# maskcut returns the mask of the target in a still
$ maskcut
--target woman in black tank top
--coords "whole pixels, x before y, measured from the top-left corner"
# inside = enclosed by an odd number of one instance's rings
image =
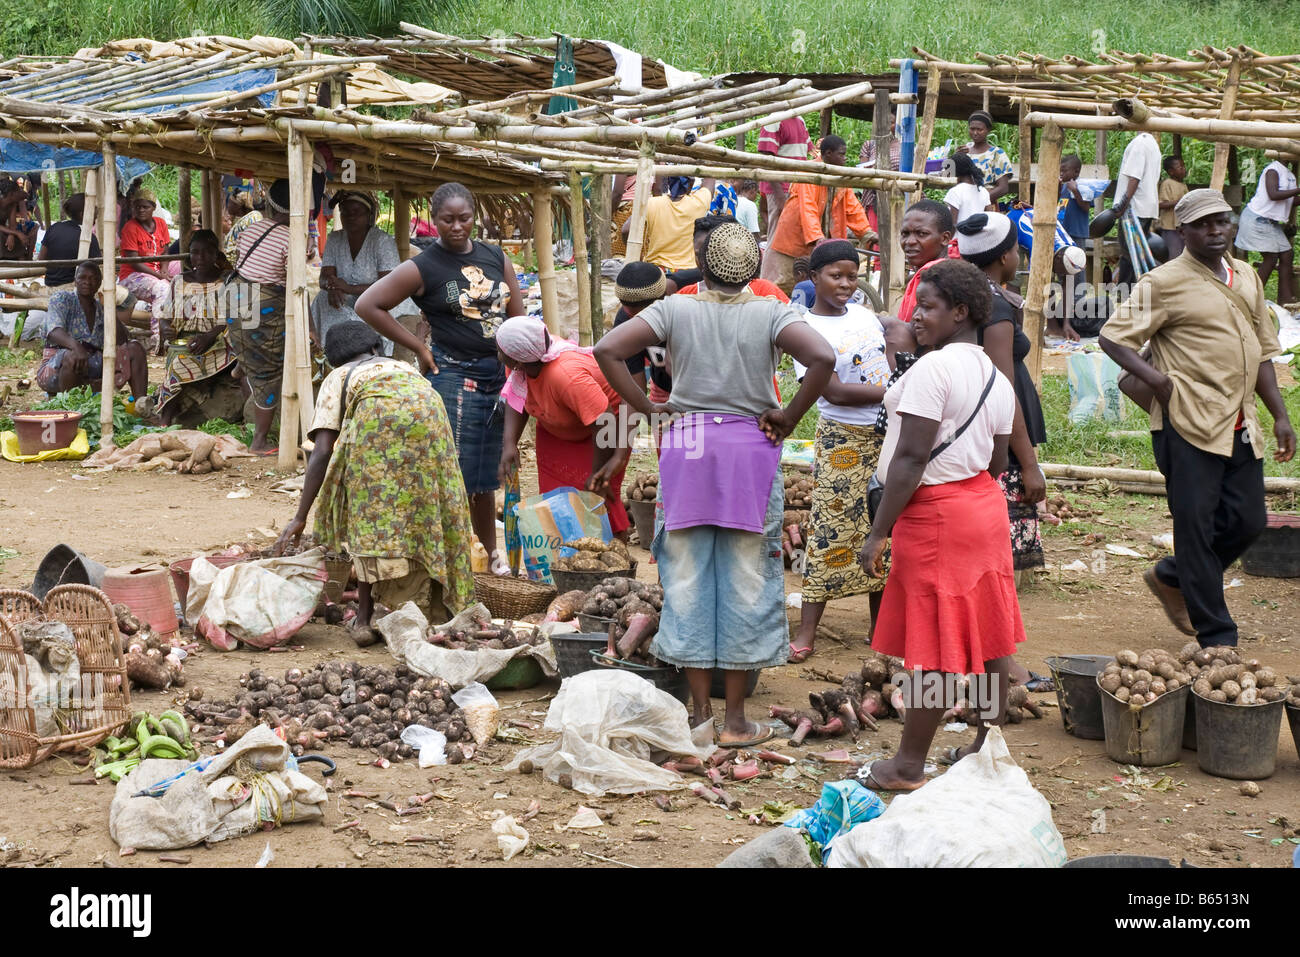
[[[446,183],[433,194],[430,214],[440,235],[424,252],[402,264],[367,289],[355,303],[356,314],[382,335],[415,353],[422,371],[442,397],[457,446],[461,471],[469,498],[473,530],[490,555],[495,551],[495,495],[505,419],[499,407],[499,395],[506,373],[498,359],[494,333],[504,319],[526,314],[514,267],[501,249],[472,239],[476,209],[473,194],[460,183]],[[430,328],[430,340],[424,343],[388,312],[408,297],[420,307]]]

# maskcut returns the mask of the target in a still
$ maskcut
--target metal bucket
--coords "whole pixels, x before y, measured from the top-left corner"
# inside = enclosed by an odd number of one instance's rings
[[[1065,655],[1048,657],[1046,661],[1052,674],[1064,727],[1067,733],[1083,739],[1104,740],[1105,734],[1101,710],[1100,691],[1096,678],[1114,657],[1107,655]]]
[[[1252,780],[1270,777],[1275,771],[1281,723],[1285,701],[1247,705],[1229,704],[1198,696],[1196,715],[1199,767],[1208,774],[1231,779]]]
[[[1108,756],[1118,763],[1142,766],[1158,766],[1173,763],[1181,754],[1184,722],[1186,715],[1186,697],[1190,692],[1190,686],[1184,686],[1160,696],[1151,704],[1134,708],[1098,686],[1105,733],[1105,745]]]

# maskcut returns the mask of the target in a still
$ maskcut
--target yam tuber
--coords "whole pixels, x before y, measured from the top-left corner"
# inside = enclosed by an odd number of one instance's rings
[[[770,716],[782,721],[795,731],[790,738],[790,743],[795,746],[799,746],[811,731],[816,723],[816,719],[812,715],[779,706],[771,706],[769,710]]]

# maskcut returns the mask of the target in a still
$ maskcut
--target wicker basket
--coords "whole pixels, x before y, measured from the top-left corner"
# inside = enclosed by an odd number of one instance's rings
[[[121,636],[108,598],[100,590],[82,585],[62,585],[50,590],[43,604],[28,592],[0,590],[0,727],[0,768],[27,768],[58,751],[90,748],[126,725],[131,714],[129,686],[124,663]],[[72,707],[60,714],[65,729],[58,736],[38,737],[35,732],[35,715],[25,699],[28,683],[26,661],[14,625],[39,617],[65,622],[75,635],[82,679],[81,690]],[[20,690],[19,698],[12,697],[11,688]]]
[[[491,574],[478,574],[474,576],[476,600],[486,606],[495,619],[517,620],[529,615],[544,612],[557,593],[553,586],[513,576],[499,576]]]

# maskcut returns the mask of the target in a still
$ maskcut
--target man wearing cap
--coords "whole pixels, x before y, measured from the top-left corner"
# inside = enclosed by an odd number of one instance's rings
[[[1248,264],[1227,256],[1233,232],[1231,208],[1218,190],[1200,189],[1188,192],[1175,206],[1175,221],[1186,248],[1182,255],[1146,274],[1102,330],[1102,350],[1155,395],[1150,407],[1153,448],[1158,466],[1166,479],[1169,509],[1173,517],[1175,553],[1148,570],[1143,577],[1176,628],[1195,636],[1203,647],[1237,644],[1238,632],[1224,599],[1222,573],[1260,535],[1266,520],[1262,462],[1266,441],[1256,414],[1255,395],[1260,395],[1274,419],[1275,459],[1281,463],[1294,457],[1296,440],[1271,362],[1281,351],[1261,282]],[[1137,351],[1149,339],[1147,358]]]

